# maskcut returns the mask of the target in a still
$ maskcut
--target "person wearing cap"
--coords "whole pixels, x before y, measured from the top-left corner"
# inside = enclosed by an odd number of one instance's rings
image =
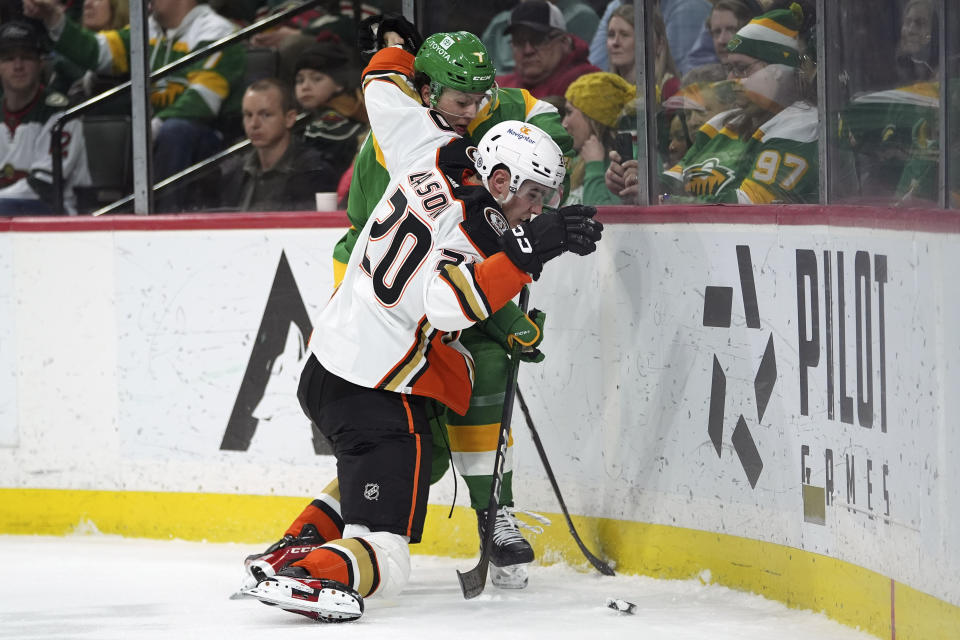
[[[304,141],[319,152],[335,172],[341,175],[350,168],[356,156],[359,146],[369,129],[360,84],[359,56],[343,44],[327,41],[309,47],[298,58],[295,64],[295,78],[294,82],[296,98],[302,110],[311,113],[313,117],[303,134]]]
[[[545,0],[526,0],[513,9],[509,26],[504,31],[511,36],[511,44],[516,65],[513,73],[498,76],[497,81],[500,86],[527,89],[531,95],[540,98],[562,96],[571,82],[579,76],[600,70],[587,60],[588,50],[586,42],[568,31],[562,13],[556,5]]]
[[[604,176],[609,160],[609,153],[614,147],[618,121],[624,111],[635,108],[636,88],[614,73],[596,72],[582,76],[571,83],[565,94],[566,103],[563,125],[572,136],[574,148],[577,154],[570,166],[571,180],[571,191],[564,204],[582,203],[593,205],[621,204],[619,200],[605,185]]]
[[[81,123],[77,119],[67,123],[62,133],[63,147],[64,204],[66,211],[53,211],[51,205],[54,199],[52,179],[51,130],[60,114],[68,105],[65,95],[44,88],[41,79],[45,52],[43,32],[31,21],[15,20],[0,25],[0,86],[4,126],[0,138],[0,215],[77,213],[73,188],[91,183]]]
[[[799,29],[803,21],[803,10],[795,2],[790,9],[778,9],[759,16],[740,29],[727,45],[729,53],[726,64],[729,79],[738,83],[738,106],[715,116],[698,130],[692,146],[681,161],[663,173],[663,185],[670,194],[703,202],[761,203],[778,201],[801,202],[817,202],[816,148],[817,126],[816,108],[798,99]],[[778,147],[778,140],[786,142]]]
[[[318,151],[305,144],[291,132],[297,117],[297,110],[290,88],[278,79],[268,78],[253,82],[243,94],[242,109],[244,130],[253,148],[243,157],[241,170],[228,172],[223,192],[229,200],[222,205],[241,211],[286,211],[315,209],[315,193],[335,190],[339,175]]]
[[[229,129],[230,117],[238,115],[245,71],[245,49],[238,43],[151,84],[152,123],[155,178],[163,179],[212,154],[223,146],[223,129]],[[149,56],[151,70],[156,70],[233,33],[237,26],[197,0],[152,0],[149,27]],[[81,67],[110,75],[128,76],[130,69],[130,27],[93,33],[85,29],[65,15],[62,6],[55,0],[24,0],[24,14],[42,20],[57,52]],[[181,209],[188,204],[176,198],[166,198],[159,206],[169,211]]]
[[[495,15],[490,21],[480,37],[487,49],[494,65],[500,73],[510,73],[516,68],[510,37],[505,31],[510,24],[511,10],[507,9]],[[550,0],[560,10],[568,32],[587,42],[591,40],[598,29],[600,20],[594,8],[580,0]]]

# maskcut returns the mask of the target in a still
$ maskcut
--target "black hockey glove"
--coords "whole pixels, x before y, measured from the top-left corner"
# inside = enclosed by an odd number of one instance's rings
[[[596,248],[596,242],[601,239],[603,224],[593,219],[596,212],[596,207],[581,205],[571,205],[555,211],[542,213],[532,220],[521,224],[500,236],[500,245],[514,264],[537,280],[542,270],[543,264],[568,250],[582,256],[592,253]]]
[[[415,56],[423,42],[423,39],[416,27],[403,16],[395,13],[386,13],[368,17],[359,23],[357,42],[358,47],[366,61],[379,50],[385,47],[384,36],[391,31],[397,33],[403,40],[402,48]]]

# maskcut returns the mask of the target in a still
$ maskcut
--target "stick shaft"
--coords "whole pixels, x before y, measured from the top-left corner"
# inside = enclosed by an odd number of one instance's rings
[[[541,440],[532,420],[529,409],[519,388],[517,388],[516,393],[524,418],[531,433],[531,437],[555,494],[557,498],[571,534],[583,554],[587,559],[600,573],[610,576],[615,575],[613,569],[606,563],[589,551],[576,530],[564,501],[551,466],[549,462]]]
[[[511,362],[508,375],[492,479],[490,499],[484,516],[484,536],[481,542],[481,554],[477,565],[466,572],[457,571],[464,598],[469,599],[480,595],[485,587],[492,544],[492,538],[498,507],[507,447],[509,439],[520,360],[520,344],[515,340],[511,350]],[[525,286],[520,293],[519,307],[526,314],[529,299],[529,289]]]

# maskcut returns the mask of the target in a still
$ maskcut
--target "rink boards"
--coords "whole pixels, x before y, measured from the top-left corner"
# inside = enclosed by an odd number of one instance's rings
[[[697,576],[819,611],[883,637],[944,638],[960,630],[960,512],[957,409],[960,304],[954,279],[960,271],[960,219],[947,213],[849,209],[710,207],[604,211],[605,239],[593,257],[559,257],[532,288],[532,305],[547,311],[544,364],[523,366],[519,380],[565,497],[587,544],[626,571],[672,578]],[[0,532],[65,533],[78,527],[134,536],[261,542],[270,541],[336,471],[328,449],[301,415],[294,393],[312,320],[332,289],[331,251],[346,218],[326,214],[267,214],[103,219],[15,220],[0,226],[0,322]],[[535,541],[541,559],[581,563],[518,411],[515,417],[517,506],[551,514],[555,524]],[[475,520],[462,506],[447,520],[454,482],[450,474],[434,487],[423,551],[469,557],[475,550]]]

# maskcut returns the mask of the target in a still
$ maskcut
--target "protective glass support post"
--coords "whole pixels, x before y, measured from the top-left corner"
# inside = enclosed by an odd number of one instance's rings
[[[415,10],[415,0],[402,0],[402,6],[401,10],[404,17],[412,23],[417,24]],[[425,10],[425,2],[421,2],[422,10]]]
[[[817,31],[816,40],[817,106],[819,115],[818,146],[819,180],[819,201],[821,205],[832,204],[837,200],[838,185],[836,176],[839,139],[839,115],[845,102],[849,100],[848,90],[842,80],[847,71],[839,64],[844,58],[840,3],[830,0],[817,0]]]
[[[938,174],[938,202],[940,207],[946,209],[951,208],[950,188],[951,164],[951,150],[949,137],[951,122],[951,109],[960,108],[958,104],[951,104],[952,99],[958,99],[952,87],[952,79],[960,66],[956,57],[960,52],[956,42],[957,38],[948,38],[952,25],[956,20],[954,13],[957,9],[956,0],[940,0],[939,5],[940,16],[938,33],[936,35],[940,41],[938,66],[940,73],[938,149],[939,153]],[[955,145],[958,141],[952,141]]]
[[[827,70],[826,49],[827,0],[817,0],[816,6],[817,18],[816,50],[817,60],[817,108],[820,116],[818,123],[818,185],[819,193],[818,200],[821,205],[829,204],[830,200],[828,187],[830,158],[828,151],[830,144],[830,140],[828,128],[831,121],[827,107],[827,82],[828,74]]]
[[[134,212],[140,216],[154,213],[152,145],[151,118],[149,95],[148,39],[149,35],[147,0],[131,0],[129,4],[130,18],[130,56],[133,180]]]
[[[653,21],[646,18],[654,14],[655,0],[645,0],[635,3],[634,21],[635,65],[637,72],[637,90],[640,98],[637,102],[637,136],[638,188],[636,205],[646,206],[657,203],[655,198],[659,183],[659,171],[656,144],[656,112],[657,108],[656,89],[655,60],[653,42]]]

